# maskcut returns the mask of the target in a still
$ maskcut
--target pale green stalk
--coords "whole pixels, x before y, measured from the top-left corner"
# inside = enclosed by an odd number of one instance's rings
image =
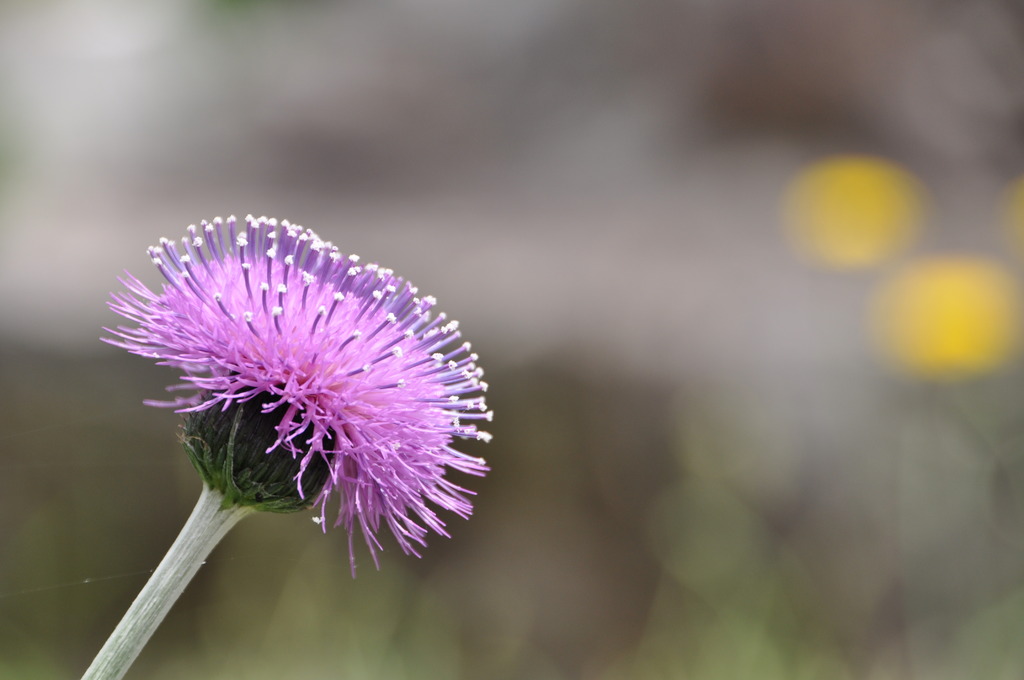
[[[175,541],[167,553],[94,660],[81,680],[120,680],[141,651],[160,623],[214,547],[239,520],[254,511],[253,507],[233,505],[222,509],[224,495],[204,484],[203,490],[191,515]]]

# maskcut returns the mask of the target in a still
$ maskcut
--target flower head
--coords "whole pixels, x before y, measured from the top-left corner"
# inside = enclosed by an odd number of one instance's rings
[[[483,460],[457,452],[451,445],[456,437],[489,440],[490,435],[476,428],[475,421],[492,418],[482,394],[487,387],[468,343],[461,342],[457,323],[431,311],[436,302],[388,269],[345,255],[311,231],[281,220],[247,217],[244,226],[231,217],[191,226],[180,247],[165,238],[148,253],[168,282],[156,293],[128,273],[121,281],[128,291],[113,294],[112,309],[136,324],[111,330],[110,343],[182,370],[182,383],[168,388],[192,393],[172,402],[146,402],[196,414],[231,410],[249,402],[274,421],[265,454],[296,460],[295,487],[303,498],[309,491],[302,478],[307,470],[326,468],[325,482],[308,504],[317,507],[323,526],[328,505],[338,504],[335,524],[348,530],[350,550],[357,526],[374,557],[381,546],[376,533],[385,524],[405,552],[417,554],[429,530],[448,535],[435,507],[466,517],[473,511],[465,490],[446,478],[448,468],[480,476],[488,470]]]

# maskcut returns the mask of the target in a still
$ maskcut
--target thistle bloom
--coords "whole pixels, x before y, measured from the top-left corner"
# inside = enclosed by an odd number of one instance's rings
[[[128,291],[114,294],[110,307],[136,325],[111,330],[110,343],[183,371],[182,383],[168,389],[192,393],[172,402],[146,402],[152,405],[171,406],[197,417],[248,407],[273,423],[260,446],[267,456],[284,456],[296,462],[293,483],[305,506],[317,507],[323,527],[329,507],[338,506],[335,524],[348,530],[350,554],[354,532],[358,527],[376,562],[381,525],[388,527],[404,552],[418,555],[429,530],[448,535],[435,507],[466,517],[473,511],[465,490],[446,477],[448,469],[481,476],[488,470],[483,460],[452,449],[454,438],[491,439],[474,423],[491,417],[482,394],[487,387],[468,343],[461,343],[457,323],[431,311],[437,301],[386,269],[346,255],[311,231],[281,220],[248,217],[242,226],[232,217],[190,226],[180,246],[164,238],[148,254],[168,282],[156,293],[128,273],[121,281]],[[303,484],[314,468],[324,472],[315,485]]]

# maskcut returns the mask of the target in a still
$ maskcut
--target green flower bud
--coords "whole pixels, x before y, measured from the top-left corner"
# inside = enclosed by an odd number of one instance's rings
[[[261,413],[259,399],[233,404],[225,410],[210,408],[186,414],[181,439],[192,463],[206,483],[223,494],[225,498],[223,506],[251,506],[260,511],[284,513],[308,509],[328,479],[330,467],[320,454],[314,454],[303,471],[302,456],[294,457],[282,448],[268,455],[267,451],[277,440],[279,435],[275,428],[281,421],[286,405],[267,413]],[[301,486],[297,480],[301,471]]]

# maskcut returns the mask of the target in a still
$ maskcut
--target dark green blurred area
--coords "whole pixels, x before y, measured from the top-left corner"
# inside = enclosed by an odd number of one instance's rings
[[[840,443],[827,461],[801,460],[800,451],[821,445],[741,386],[731,393],[706,386],[682,389],[570,371],[553,359],[518,370],[492,370],[495,442],[464,447],[487,456],[495,471],[470,485],[479,491],[477,513],[469,522],[453,521],[453,540],[435,539],[421,561],[388,549],[379,572],[362,552],[358,579],[349,578],[344,534],[320,531],[306,515],[258,515],[245,521],[216,550],[128,676],[139,678],[747,678],[909,677],[921,665],[934,677],[1012,677],[1023,669],[1024,598],[1019,583],[1024,561],[1024,518],[1019,375],[944,390],[900,386],[873,410],[874,430]],[[0,613],[0,668],[5,678],[71,678],[86,666],[177,532],[197,494],[199,482],[175,442],[176,415],[139,405],[137,397],[158,394],[160,370],[110,353],[82,359],[7,347],[2,360],[4,455]],[[864,447],[888,450],[881,460],[859,455]]]
[[[220,544],[129,673],[127,679],[564,680],[1007,680],[1024,677],[1024,390],[1020,356],[970,380],[930,383],[888,370],[866,340],[864,302],[896,265],[924,253],[979,253],[1020,279],[1024,271],[997,224],[1002,190],[1024,171],[1024,17],[1013,3],[777,0],[761,3],[457,0],[405,3],[250,0],[138,3],[53,0],[0,5],[0,680],[78,678],[170,545],[199,494],[199,481],[177,441],[178,415],[140,403],[161,396],[174,374],[99,343],[100,326],[118,323],[103,303],[123,268],[155,284],[143,248],[219,211],[250,210],[298,220],[339,244],[408,275],[460,321],[487,371],[495,441],[461,445],[494,468],[486,478],[461,480],[478,492],[470,521],[450,517],[451,541],[434,537],[421,560],[405,556],[387,541],[379,572],[364,550],[353,581],[344,532],[321,530],[307,514],[247,518]],[[896,160],[928,187],[931,212],[918,243],[872,270],[842,273],[808,266],[787,244],[776,210],[789,178],[810,162],[833,153],[869,153]]]

